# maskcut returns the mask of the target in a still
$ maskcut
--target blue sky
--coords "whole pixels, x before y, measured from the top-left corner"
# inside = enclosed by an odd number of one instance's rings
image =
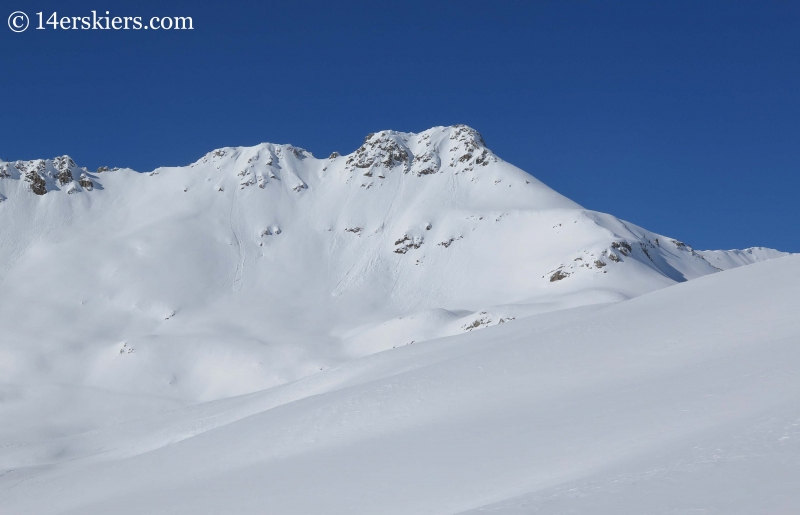
[[[297,144],[318,156],[355,150],[367,133],[383,129],[418,131],[437,125],[465,123],[479,130],[495,152],[586,207],[607,212],[701,248],[769,246],[800,253],[798,204],[800,153],[800,4],[793,2],[486,2],[469,1],[373,2],[148,2],[21,1],[5,10],[25,10],[35,25],[37,12],[86,17],[94,9],[121,16],[192,16],[194,31],[28,31],[18,34],[0,27],[2,113],[0,159],[25,159],[70,154],[83,166],[128,166],[145,172],[159,165],[186,165],[213,148],[269,142]]]

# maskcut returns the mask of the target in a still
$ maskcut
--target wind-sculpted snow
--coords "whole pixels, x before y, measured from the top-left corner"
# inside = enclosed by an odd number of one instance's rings
[[[487,327],[519,323],[525,317],[572,307],[617,302],[728,268],[682,242],[581,207],[495,155],[476,131],[466,126],[438,127],[417,134],[386,131],[371,134],[355,152],[319,159],[300,147],[272,144],[216,149],[188,166],[160,168],[147,173],[105,166],[92,173],[68,158],[0,163],[0,372],[4,385],[0,416],[13,422],[0,425],[0,443],[20,442],[67,435],[182,405],[263,390],[325,371],[359,357],[453,335],[477,333]]]

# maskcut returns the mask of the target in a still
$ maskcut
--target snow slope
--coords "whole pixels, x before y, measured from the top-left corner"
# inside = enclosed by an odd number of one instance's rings
[[[762,247],[753,247],[748,249],[738,250],[730,250],[702,251],[698,252],[710,263],[721,270],[725,270],[789,255],[788,253]]]
[[[800,319],[797,315],[800,287],[800,256],[789,256],[700,278],[614,304],[589,306],[532,316],[490,328],[377,353],[272,389],[198,405],[68,438],[0,448],[0,510],[5,514],[184,513],[381,514],[520,514],[524,513],[707,514],[795,513],[800,502],[800,352]]]
[[[67,157],[0,164],[0,386],[1,443],[34,442],[78,433],[184,406],[282,385],[380,351],[493,326],[560,309],[617,302],[684,281],[718,272],[719,268],[689,246],[605,214],[586,210],[493,154],[473,128],[438,127],[416,134],[385,131],[369,136],[353,154],[319,159],[295,146],[270,144],[214,150],[191,165],[140,173],[127,169],[101,169],[92,174]]]

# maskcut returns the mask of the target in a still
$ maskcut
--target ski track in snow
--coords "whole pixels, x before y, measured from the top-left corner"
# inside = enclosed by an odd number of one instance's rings
[[[236,266],[233,273],[232,288],[234,292],[240,292],[243,286],[242,281],[246,259],[245,249],[242,248],[242,242],[239,234],[241,233],[239,207],[239,203],[237,201],[238,189],[234,189],[231,205],[230,218],[230,226],[235,240],[235,244],[238,255]],[[234,216],[234,209],[236,213]]]

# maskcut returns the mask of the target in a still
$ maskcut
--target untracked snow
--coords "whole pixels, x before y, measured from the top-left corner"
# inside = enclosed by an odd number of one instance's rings
[[[700,254],[710,263],[721,270],[725,270],[789,255],[789,253],[762,247],[753,247],[748,249],[738,250],[731,250],[701,251]]]
[[[800,504],[800,390],[800,321],[796,309],[800,284],[800,257],[792,256],[706,277],[608,306],[590,306],[529,317],[514,323],[375,354],[280,387],[191,407],[71,437],[1,449],[0,505],[5,513],[178,513],[385,514],[670,513],[792,513]]]

